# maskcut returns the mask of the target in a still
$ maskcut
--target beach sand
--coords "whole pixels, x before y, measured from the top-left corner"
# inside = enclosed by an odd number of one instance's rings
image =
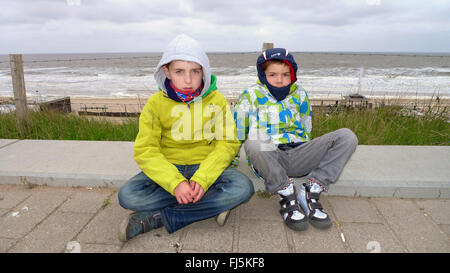
[[[147,101],[149,97],[136,99],[132,98],[89,98],[75,97],[71,97],[71,106],[73,112],[85,111],[100,112],[117,112],[136,113],[140,113]],[[94,109],[99,108],[101,109]]]
[[[135,113],[139,113],[145,105],[149,97],[143,98],[91,98],[71,97],[72,111],[78,112],[86,109],[86,107],[98,107],[103,109],[87,110],[90,111],[122,112]],[[373,105],[373,107],[377,107],[383,104],[386,105],[399,105],[412,107],[417,106],[417,107],[432,106],[439,104],[442,106],[450,106],[450,98],[444,98],[437,100],[436,97],[409,98],[395,97],[387,97],[383,96],[377,97],[371,96],[373,97],[367,98],[367,103]],[[321,106],[336,105],[336,100],[340,105],[345,103],[345,98],[338,96],[334,97],[310,97],[310,99],[312,106]],[[227,98],[228,102],[234,105],[238,98]],[[352,102],[357,105],[363,101],[357,99]],[[350,104],[349,100],[346,104]]]

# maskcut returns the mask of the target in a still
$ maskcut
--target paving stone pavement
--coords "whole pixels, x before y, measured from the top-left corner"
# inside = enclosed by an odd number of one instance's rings
[[[0,185],[0,253],[34,252],[131,253],[139,252],[190,253],[208,252],[221,253],[280,253],[334,252],[343,253],[392,252],[396,253],[413,252],[450,252],[450,199],[415,199],[348,197],[321,195],[321,201],[334,223],[330,230],[318,230],[311,226],[304,232],[295,232],[285,226],[279,213],[278,197],[255,193],[248,202],[232,210],[228,221],[224,227],[219,227],[212,218],[192,224],[174,233],[170,234],[163,228],[140,235],[125,243],[120,242],[118,238],[118,230],[120,222],[131,212],[120,207],[117,198],[118,188],[55,187],[43,186]]]

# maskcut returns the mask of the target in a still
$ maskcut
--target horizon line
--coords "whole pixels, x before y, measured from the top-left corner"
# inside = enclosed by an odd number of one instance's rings
[[[428,54],[437,55],[439,54],[450,55],[450,51],[446,52],[428,51],[289,51],[292,53],[313,53],[324,54],[328,53],[333,54],[400,54],[404,55],[409,54],[421,54],[419,55]],[[148,54],[146,53],[155,54],[162,54],[163,51],[121,51],[110,52],[106,51],[107,52],[53,52],[55,53],[50,52],[18,53],[0,53],[0,56],[7,56],[11,54],[34,55],[45,55],[68,54]],[[205,53],[238,53],[259,53],[262,51],[205,51]]]

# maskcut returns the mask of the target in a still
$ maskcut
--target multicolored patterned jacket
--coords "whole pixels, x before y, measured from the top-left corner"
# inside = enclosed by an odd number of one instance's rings
[[[238,139],[243,143],[247,138],[250,130],[261,130],[269,135],[274,144],[282,144],[298,142],[305,142],[312,139],[311,133],[312,129],[312,110],[307,92],[297,83],[292,85],[288,96],[283,101],[278,101],[274,98],[265,85],[258,80],[257,84],[253,85],[242,93],[234,109],[234,118],[236,123]],[[239,153],[232,163],[233,165],[238,166]]]

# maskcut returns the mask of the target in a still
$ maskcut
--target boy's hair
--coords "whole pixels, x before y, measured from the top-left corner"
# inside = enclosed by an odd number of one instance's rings
[[[269,60],[262,64],[261,67],[264,70],[262,71],[266,71],[267,67],[272,64],[276,63],[279,64],[283,64],[289,66],[284,60],[278,59],[272,59],[270,60]]]
[[[164,65],[167,69],[169,69],[171,64],[173,61],[170,62]]]

